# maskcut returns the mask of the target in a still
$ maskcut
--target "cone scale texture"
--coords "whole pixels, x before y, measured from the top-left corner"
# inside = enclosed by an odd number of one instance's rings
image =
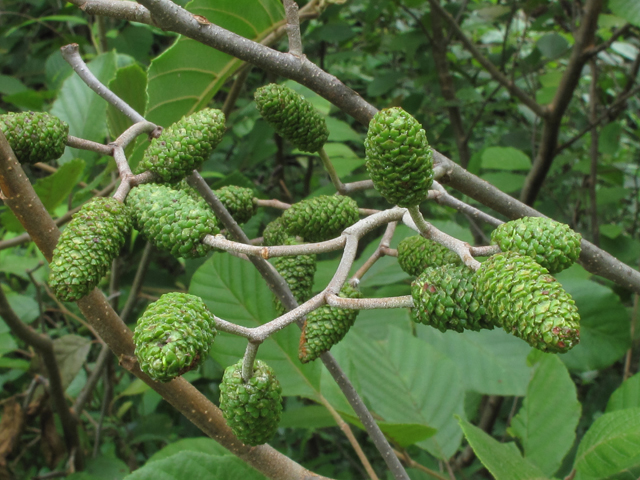
[[[196,368],[207,358],[210,347],[217,333],[215,326],[215,319],[200,297],[183,293],[173,292],[161,296],[159,300],[149,305],[137,324],[134,334],[135,354],[142,370],[154,380],[165,382]]]
[[[288,234],[303,237],[306,242],[318,242],[330,239],[340,235],[343,230],[359,220],[359,212],[357,204],[354,200],[346,196],[318,196],[294,204],[284,212],[281,219]]]
[[[314,108],[310,102],[290,88],[283,85],[270,84],[258,89],[254,95],[257,107],[264,119],[275,129],[278,134],[289,141],[301,151],[313,153],[321,149],[329,136],[329,132],[324,119]]]
[[[220,407],[227,423],[234,433],[243,443],[254,446],[266,443],[273,435],[277,429],[282,413],[282,390],[273,370],[264,362],[260,360],[255,360],[252,379],[245,383],[242,378],[242,359],[226,369],[220,387]]]
[[[202,239],[208,234],[213,235],[219,233],[216,218],[204,201],[195,201],[186,191],[173,189],[163,185],[153,184],[144,184],[132,189],[127,198],[127,203],[131,208],[134,225],[144,236],[148,241],[161,250],[169,252],[176,257],[197,258],[206,255],[212,248],[202,243]]]
[[[404,207],[416,206],[426,199],[433,180],[433,157],[424,131],[416,119],[399,107],[380,110],[371,120],[365,142],[366,167],[377,191],[390,203]]]
[[[398,246],[398,262],[403,271],[413,276],[419,276],[429,267],[434,267],[451,264],[458,265],[462,262],[459,256],[445,247],[431,240],[425,238],[419,235],[415,235],[406,238],[401,241]]]
[[[301,335],[299,349],[299,357],[302,363],[307,363],[316,359],[323,353],[329,351],[332,347],[343,339],[356,320],[359,310],[338,308],[337,307],[323,306],[308,314]],[[362,294],[355,288],[346,283],[341,290],[339,296],[343,298],[361,298]]]
[[[412,284],[412,294],[414,301],[414,307],[413,312],[415,321],[434,327],[441,331],[452,330],[459,332],[470,330],[493,329],[494,325],[489,318],[475,291],[473,272],[465,266],[444,265],[444,266],[427,268]]]
[[[488,315],[508,332],[526,341],[532,346],[540,350],[555,353],[565,353],[579,343],[580,319],[574,300],[550,274],[548,270],[538,264],[530,257],[511,252],[507,252],[493,256],[483,263],[475,275],[475,283],[477,294]]]
[[[65,301],[76,301],[90,293],[98,284],[111,267],[112,262],[118,255],[132,226],[127,206],[112,198],[97,198],[85,205],[74,215],[72,220],[62,233],[53,254],[50,269],[49,285],[58,299]]]
[[[525,217],[520,219],[502,224],[492,232],[492,243],[499,245],[502,251],[510,251],[529,256],[551,273],[557,273],[571,266],[579,257],[581,250],[581,235],[572,230],[569,226],[544,217]]]
[[[139,172],[150,170],[161,178],[163,182],[176,182],[183,178],[201,165],[220,142],[225,130],[225,116],[220,110],[212,109],[205,109],[184,117],[163,131],[158,138],[153,139],[138,167]]]
[[[64,152],[69,131],[69,127],[67,123],[50,114],[38,112],[22,112],[0,115],[0,127],[7,139],[18,161],[24,164],[33,164],[39,162],[46,162],[58,159]]]
[[[316,268],[316,255],[299,255],[297,256],[291,256],[275,257],[272,261],[273,265],[290,287],[293,295],[298,303],[303,303],[308,300],[311,296]],[[274,304],[277,312],[280,316],[287,311],[278,298],[274,298]],[[293,245],[297,243],[294,239],[290,238],[284,243],[287,245]]]

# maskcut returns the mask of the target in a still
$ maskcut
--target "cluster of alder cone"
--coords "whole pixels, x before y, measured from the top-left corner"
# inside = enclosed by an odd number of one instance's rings
[[[579,257],[581,237],[567,226],[545,218],[528,218],[503,224],[493,232],[494,255],[480,265],[458,241],[454,249],[423,219],[418,206],[429,197],[434,177],[432,153],[421,125],[401,108],[389,108],[377,113],[371,122],[365,144],[367,169],[374,186],[421,235],[407,238],[398,246],[398,260],[404,271],[417,277],[412,286],[413,319],[443,331],[502,327],[540,350],[563,353],[579,342],[579,317],[573,301],[551,275],[571,265]],[[159,134],[157,130],[134,176],[123,155],[118,167],[128,178],[111,198],[99,198],[83,206],[64,231],[53,254],[49,285],[62,301],[78,301],[97,286],[120,251],[132,227],[138,229],[153,245],[178,257],[201,258],[215,247],[233,249],[220,232],[220,222],[196,190],[183,180],[215,150],[224,132],[224,115],[219,110],[207,109],[183,118]],[[218,328],[237,333],[233,326],[212,314],[198,296],[170,292],[151,304],[139,320],[134,335],[136,357],[143,371],[156,381],[167,382],[199,366],[207,357]],[[293,205],[264,229],[263,245],[273,247],[274,265],[301,304],[311,297],[316,252],[359,221],[358,204],[346,195],[315,197]],[[226,370],[221,386],[221,410],[236,436],[246,444],[259,445],[269,440],[277,428],[282,410],[281,390],[272,368],[255,358],[255,351]],[[325,122],[308,101],[287,87],[271,84],[255,92],[257,108],[268,123],[302,152],[318,152],[337,189],[341,184],[323,148],[329,133]],[[0,116],[0,126],[20,162],[51,161],[61,156],[67,139],[68,127],[52,115],[31,112]],[[362,304],[352,300],[361,298],[355,282],[344,282],[333,306],[323,306],[308,312],[300,341],[300,361],[313,361],[346,336]],[[244,223],[255,213],[258,203],[250,189],[230,186],[214,192],[237,223]],[[282,319],[287,317],[286,309],[276,301]],[[273,332],[291,322],[278,324]]]

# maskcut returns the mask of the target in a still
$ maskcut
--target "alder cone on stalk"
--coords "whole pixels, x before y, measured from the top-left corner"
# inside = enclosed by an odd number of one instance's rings
[[[138,167],[138,172],[149,170],[161,178],[163,182],[174,183],[188,175],[205,161],[221,140],[225,130],[225,116],[219,109],[205,109],[184,117],[163,131],[159,137],[153,139]]]
[[[443,246],[431,240],[418,235],[414,235],[403,239],[399,244],[397,249],[398,253],[398,262],[403,271],[413,276],[419,276],[429,267],[433,267],[451,264],[457,265],[461,263],[460,256]]]
[[[159,300],[149,305],[138,322],[134,333],[135,353],[142,370],[156,381],[167,382],[178,376],[196,368],[206,360],[210,347],[216,337],[215,319],[200,297],[184,293],[172,292],[161,296]]]
[[[543,351],[554,353],[565,353],[579,343],[580,319],[574,300],[550,274],[547,269],[541,266],[530,257],[511,252],[505,252],[491,257],[481,265],[475,275],[475,283],[477,295],[490,317],[506,331],[526,341],[533,347]]]
[[[86,204],[74,215],[72,220],[62,233],[53,254],[50,269],[49,285],[56,297],[63,301],[76,301],[90,293],[110,269],[113,261],[118,255],[131,228],[131,221],[128,209],[125,205],[113,198],[96,198]]]
[[[345,196],[331,196],[321,195],[294,204],[282,214],[282,222],[288,234],[303,237],[306,242],[319,242],[333,238],[341,234],[344,229],[357,222],[359,218],[358,204],[352,198]]]
[[[501,250],[515,252],[532,258],[551,273],[557,273],[573,265],[580,255],[582,236],[567,225],[544,217],[523,217],[523,218],[505,223],[497,227],[492,233],[491,237],[492,243],[499,245]]]
[[[353,325],[359,313],[358,309],[346,309],[337,307],[323,306],[313,311],[308,314],[302,331],[299,348],[299,357],[302,363],[307,363],[316,359],[323,353],[328,351],[343,339]],[[362,298],[361,291],[347,283],[340,291],[339,296],[343,298]]]
[[[433,180],[433,156],[426,137],[426,133],[417,120],[401,108],[395,107],[379,111],[370,122],[368,132],[365,141],[366,167],[377,191],[390,203],[404,207],[416,206],[426,199]]]
[[[282,221],[282,217],[278,217],[267,225],[263,231],[263,241],[264,245],[269,246],[284,245],[289,237],[286,232]]]
[[[273,370],[264,362],[260,360],[255,360],[252,379],[245,383],[242,378],[242,359],[239,362],[227,368],[224,373],[220,388],[220,408],[227,423],[237,437],[245,444],[254,446],[266,443],[274,434],[278,427],[282,413],[282,390]]]
[[[287,86],[274,84],[269,84],[256,90],[254,95],[257,107],[261,115],[276,131],[279,135],[288,140],[301,151],[313,153],[319,151],[327,141],[329,134],[325,119],[314,109],[310,102]]]
[[[143,184],[131,190],[127,197],[126,201],[130,208],[135,227],[139,230],[148,241],[161,250],[169,252],[176,257],[197,258],[205,256],[212,248],[201,242],[207,234],[212,235],[219,233],[218,220],[203,200],[196,201],[186,191],[173,189],[165,185],[153,184]]]
[[[298,303],[303,303],[308,300],[311,296],[316,268],[316,254],[311,255],[304,255],[275,257],[272,261],[273,265],[290,287],[292,293]],[[278,298],[274,298],[274,304],[277,312],[280,316],[287,311]],[[284,245],[293,245],[300,244],[292,238],[290,238],[285,241]]]
[[[47,162],[60,158],[64,152],[69,132],[69,125],[57,117],[47,113],[37,112],[22,112],[0,115],[0,127],[19,162],[23,164],[34,164],[38,162]]]
[[[436,328],[442,332],[449,330],[460,332],[468,330],[494,329],[493,324],[486,313],[485,309],[475,290],[474,273],[465,266],[444,265],[444,266],[427,268],[412,284],[412,294],[414,301],[413,315],[415,321]]]
[[[254,201],[253,191],[249,188],[231,185],[226,186],[214,191],[216,195],[237,223],[241,224],[246,222],[251,219],[257,210],[257,205]]]

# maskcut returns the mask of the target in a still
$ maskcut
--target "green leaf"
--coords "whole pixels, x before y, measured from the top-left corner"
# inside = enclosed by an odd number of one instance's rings
[[[514,443],[500,443],[481,429],[462,419],[459,419],[459,423],[469,443],[477,456],[485,467],[489,470],[496,480],[539,480],[546,479],[545,475],[534,465],[522,457],[520,452]]]
[[[123,391],[115,398],[126,396],[134,396],[142,394],[151,388],[150,386],[141,380],[137,378],[131,382],[124,391]]]
[[[10,254],[2,257],[2,270],[4,273],[16,275],[25,280],[29,280],[29,277],[26,271],[35,268],[38,264],[40,260],[37,258],[18,255],[12,255]]]
[[[90,350],[91,344],[91,340],[74,334],[69,334],[56,339],[53,342],[54,352],[59,368],[63,386],[66,389],[82,367]]]
[[[575,431],[581,412],[581,405],[577,398],[576,388],[565,366],[556,355],[543,354],[535,369],[533,376],[529,384],[524,402],[517,415],[513,418],[510,433],[518,437],[524,449],[524,457],[537,466],[547,475],[551,475],[557,471],[575,439]]]
[[[213,439],[206,437],[196,437],[194,438],[185,438],[177,441],[166,446],[151,456],[147,461],[147,465],[150,463],[165,459],[183,451],[198,452],[213,456],[218,455],[232,455],[229,451]]]
[[[10,76],[4,75],[0,75],[0,94],[10,95],[21,92],[27,90],[27,87],[18,79]]]
[[[357,154],[349,147],[342,143],[327,143],[323,146],[325,150],[332,162],[339,177],[344,177],[359,167],[364,164],[364,159],[359,158]]]
[[[405,448],[427,439],[433,436],[437,433],[436,429],[420,424],[405,424],[399,423],[377,422],[382,431],[393,443],[397,444],[403,448]]]
[[[8,302],[18,317],[25,323],[30,323],[36,319],[39,315],[39,309],[37,301],[33,297],[12,292],[6,295]],[[3,269],[4,271],[4,264]]]
[[[525,182],[526,177],[524,174],[520,174],[507,172],[489,172],[481,175],[480,177],[505,193],[513,193],[521,190]]]
[[[339,120],[333,117],[326,117],[325,119],[330,132],[329,141],[334,142],[352,141],[361,144],[363,140],[363,135],[357,132],[347,123],[341,120]]]
[[[640,408],[631,408],[603,414],[595,421],[584,436],[577,450],[574,468],[580,473],[601,478],[605,478],[623,470],[640,464]]]
[[[25,372],[29,370],[30,366],[30,362],[20,359],[14,358],[0,357],[0,368],[7,369],[16,369],[21,370]]]
[[[581,267],[575,266],[560,273],[556,277],[562,284],[565,290],[570,293],[576,303],[581,318],[580,343],[569,352],[560,356],[561,360],[566,364],[570,371],[582,372],[602,369],[608,367],[624,355],[630,344],[629,323],[629,315],[617,296],[608,288],[588,279],[588,274]]]
[[[454,414],[464,415],[463,399],[464,395],[457,367],[449,359],[409,333],[396,328],[390,328],[388,341],[376,341],[357,330],[351,331],[333,350],[341,365],[351,365],[351,370],[346,374],[352,379],[358,391],[382,421],[393,423],[415,424],[437,429],[436,435],[417,444],[438,458],[445,459],[450,458],[460,445],[462,434],[454,419]]]
[[[3,355],[17,349],[18,345],[11,334],[12,333],[7,333],[9,332],[0,334],[0,355]]]
[[[122,480],[126,475],[130,473],[129,467],[120,459],[103,456],[98,457],[87,460],[86,473],[92,475],[92,478],[103,480]]]
[[[239,479],[248,480],[267,480],[264,476],[237,457],[228,455],[224,456],[210,455],[201,452],[189,451],[183,451],[167,458],[149,463],[127,476],[124,480],[182,480],[190,478],[201,480]]]
[[[74,73],[64,81],[57,99],[50,112],[69,124],[69,134],[85,139],[102,143],[105,139],[107,131],[106,126],[106,114],[107,102],[94,92]],[[98,56],[88,63],[88,68],[103,84],[108,85],[116,72],[116,52],[110,52]],[[95,157],[95,153],[77,149],[67,148],[64,155],[58,161],[59,165],[65,163],[76,157],[88,160]]]
[[[367,86],[367,95],[371,97],[383,95],[387,93],[395,87],[399,79],[399,76],[397,72],[390,72],[380,75],[376,76]]]
[[[640,373],[638,373],[623,382],[621,386],[612,394],[606,408],[606,412],[610,412],[630,408],[640,407]]]
[[[192,277],[189,293],[200,296],[213,313],[228,321],[251,328],[261,326],[277,317],[273,305],[273,296],[259,273],[251,263],[230,255],[218,253],[214,255],[201,266]],[[260,347],[257,357],[270,365],[274,370],[286,396],[299,395],[317,399],[320,379],[320,364],[316,362],[304,365],[298,360],[298,349],[300,332],[297,326],[291,325],[270,337]],[[221,333],[214,343],[211,354],[216,361],[225,366],[235,363],[243,356],[247,343],[246,339],[237,336]]]
[[[635,0],[609,0],[609,7],[613,13],[619,17],[624,19],[628,22],[637,27],[640,27],[640,4]]]
[[[243,63],[239,60],[187,37],[180,37],[169,49],[152,61],[148,71],[148,86],[149,102],[146,116],[148,120],[166,127],[174,123],[184,115],[196,112],[208,105],[211,99],[224,83]],[[275,24],[284,19],[284,12],[281,2],[277,0],[256,0],[249,9],[244,3],[233,0],[195,0],[189,4],[189,12],[205,17],[214,24],[255,41],[260,41],[271,32]]]
[[[28,20],[7,30],[4,34],[5,38],[9,36],[19,29],[34,23],[39,22],[45,22],[49,21],[54,22],[61,22],[84,25],[88,25],[88,21],[83,18],[77,16],[65,15],[54,15],[42,17],[35,19]]]
[[[109,88],[137,112],[143,115],[146,109],[147,97],[146,86],[147,88],[147,74],[136,64],[118,69],[114,78],[109,84]],[[110,134],[113,139],[117,137],[134,123],[110,103],[107,108],[107,120]],[[129,146],[133,149],[133,143]]]
[[[599,153],[609,154],[613,155],[618,151],[620,144],[620,138],[622,131],[622,126],[620,122],[611,122],[601,129],[599,137],[598,148]]]
[[[83,172],[85,167],[85,163],[83,159],[76,158],[59,167],[58,170],[51,175],[37,180],[34,186],[35,190],[48,212],[52,213],[68,196],[72,191]]]
[[[544,56],[550,59],[554,59],[563,55],[569,49],[569,44],[564,37],[556,33],[548,33],[540,38],[537,43],[537,47]]]
[[[527,365],[526,358],[530,351],[530,347],[523,341],[508,334],[501,329],[485,330],[478,332],[469,331],[462,333],[450,331],[443,333],[433,328],[422,325],[416,325],[418,337],[452,360],[458,367],[465,389],[488,395],[521,396],[525,394],[528,382],[531,376],[531,368]]]
[[[482,157],[482,167],[486,169],[511,170],[529,170],[531,167],[531,159],[522,151],[512,147],[491,147],[484,150]]]
[[[295,428],[316,429],[336,426],[336,421],[325,407],[318,405],[311,405],[284,411],[278,428]]]

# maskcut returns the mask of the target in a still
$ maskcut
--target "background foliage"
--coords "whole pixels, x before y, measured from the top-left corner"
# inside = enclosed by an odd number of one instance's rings
[[[429,468],[442,477],[516,479],[553,478],[637,478],[640,471],[640,387],[636,329],[638,296],[575,266],[557,277],[576,300],[582,319],[581,344],[564,356],[543,355],[500,330],[446,334],[411,322],[408,310],[362,311],[351,333],[332,350],[406,463],[411,479],[431,478]],[[519,197],[544,141],[542,120],[489,73],[427,0],[350,0],[328,4],[320,16],[302,24],[305,55],[379,107],[401,106],[422,122],[432,146],[515,198]],[[69,3],[41,0],[0,2],[0,111],[50,111],[70,124],[70,134],[103,143],[123,132],[130,122],[88,89],[63,60],[58,47],[76,42],[94,74],[151,121],[165,126],[207,105],[221,107],[242,62],[198,43],[147,25],[88,16]],[[558,129],[558,148],[545,181],[533,199],[537,210],[567,224],[629,265],[638,267],[640,196],[638,100],[634,92],[640,63],[640,5],[632,0],[608,0],[598,18],[593,45],[606,45],[585,64]],[[109,362],[81,412],[81,442],[92,455],[85,471],[67,476],[75,480],[156,478],[161,470],[169,478],[258,478],[262,476],[197,431],[147,386]],[[554,103],[569,63],[584,2],[533,0],[477,0],[443,2],[465,35],[484,57],[542,108]],[[319,364],[301,365],[297,358],[299,331],[287,327],[263,344],[258,355],[275,369],[286,397],[283,422],[272,445],[316,473],[343,479],[365,477],[364,470],[324,404],[329,404],[356,427],[358,419],[334,382]],[[250,186],[257,196],[291,202],[334,191],[317,158],[290,149],[259,116],[251,95],[258,86],[277,79],[255,69],[248,72],[243,90],[228,117],[225,139],[201,170],[214,189],[227,184]],[[77,401],[94,369],[102,347],[73,304],[61,304],[46,290],[47,264],[33,243],[13,246],[9,242],[24,231],[7,207],[0,207],[0,283],[17,315],[52,336],[68,400]],[[36,478],[52,471],[65,471],[66,454],[59,427],[49,405],[38,356],[0,323],[0,379],[3,409],[0,432],[0,478]],[[180,290],[198,295],[226,319],[245,326],[257,326],[275,317],[271,294],[253,266],[221,252],[202,260],[177,260],[153,251],[142,291],[127,321],[132,327],[148,303],[167,291]],[[115,181],[118,172],[108,156],[68,148],[57,169],[37,165],[26,170],[47,209],[57,219]],[[309,90],[290,81],[286,84],[304,94],[326,118],[331,132],[326,149],[343,181],[365,180],[363,139],[366,129]],[[254,40],[262,42],[284,16],[278,0],[255,0],[249,10],[242,1],[194,0],[188,10]],[[185,377],[216,403],[223,370],[243,355],[246,341],[221,334],[203,367]],[[124,306],[146,244],[134,233],[109,279],[102,284],[117,309]],[[365,296],[407,295],[411,280],[392,257],[383,257],[361,280]],[[490,230],[445,207],[427,203],[423,213],[435,226],[469,243],[486,244]],[[324,288],[338,264],[336,255],[324,254],[317,265],[316,290]],[[377,472],[385,477],[384,465],[364,434],[356,428],[357,437]],[[277,212],[263,209],[244,228],[254,238]],[[360,207],[388,208],[376,192],[366,191],[355,195]],[[381,231],[364,246],[355,269],[375,251]],[[148,142],[140,140],[128,153],[135,165]],[[411,232],[402,226],[393,238],[392,247]],[[273,46],[286,51],[286,38]]]

